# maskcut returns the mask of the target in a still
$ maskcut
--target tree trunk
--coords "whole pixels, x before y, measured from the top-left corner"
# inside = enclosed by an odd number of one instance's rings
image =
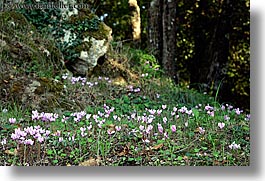
[[[153,0],[150,4],[150,6],[148,12],[148,42],[149,40],[148,45],[149,51],[156,57],[160,64],[162,64],[162,62],[163,36],[162,16],[163,4],[163,0]]]
[[[177,81],[176,73],[176,29],[176,0],[164,0],[163,7],[162,26],[163,24],[163,50],[162,63],[163,67],[166,72],[166,74],[172,78],[173,78],[173,80]]]
[[[201,3],[196,13],[198,13],[195,22],[194,27],[197,29],[194,29],[195,37],[195,54],[193,62],[192,62],[190,71],[191,73],[191,79],[190,79],[192,87],[199,88],[198,84],[203,87],[201,87],[204,91],[210,91],[216,92],[223,79],[225,76],[227,68],[229,52],[229,34],[231,25],[230,24],[230,20],[231,11],[230,7],[229,0],[225,0],[227,1],[222,2],[222,12],[215,18],[210,20],[209,18],[204,16],[202,12],[208,10],[207,4]],[[210,28],[213,27],[213,29]]]
[[[128,1],[131,13],[131,19],[132,33],[132,37],[134,41],[140,40],[141,36],[141,24],[140,9],[137,3],[137,0],[130,0]]]
[[[171,77],[175,81],[177,81],[176,73],[176,61],[175,57],[176,49],[176,9],[177,1],[167,0],[154,0],[150,3],[149,14],[149,28],[148,32],[149,40],[149,48],[158,60],[162,66],[166,74]]]

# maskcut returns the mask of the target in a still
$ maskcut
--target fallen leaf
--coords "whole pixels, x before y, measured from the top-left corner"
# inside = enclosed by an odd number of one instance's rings
[[[106,126],[110,128],[115,128],[115,125],[114,124],[110,124]]]
[[[99,165],[101,161],[100,157],[96,158],[98,159],[90,158],[89,160],[79,163],[79,166],[99,166]]]
[[[129,153],[129,149],[130,151],[129,146],[130,145],[125,145],[125,146],[121,152],[117,154],[119,155],[117,156],[122,156],[130,154]]]
[[[18,154],[18,153],[17,149],[12,150],[14,151],[9,150],[5,150],[5,153],[9,155],[17,156]]]
[[[150,148],[153,150],[157,150],[163,147],[163,143],[161,143],[153,147]]]

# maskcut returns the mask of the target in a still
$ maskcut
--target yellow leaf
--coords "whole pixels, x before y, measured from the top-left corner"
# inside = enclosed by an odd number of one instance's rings
[[[12,150],[14,151],[9,150],[5,150],[5,153],[9,155],[17,156],[18,152],[17,153],[17,149]]]

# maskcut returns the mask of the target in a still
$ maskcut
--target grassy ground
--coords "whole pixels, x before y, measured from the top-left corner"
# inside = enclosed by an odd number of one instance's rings
[[[89,166],[99,165],[104,166],[162,166],[166,165],[179,166],[185,165],[194,166],[211,166],[215,165],[230,166],[248,166],[250,153],[250,115],[239,109],[229,104],[220,104],[212,97],[186,88],[180,87],[171,82],[168,78],[164,77],[154,59],[150,56],[137,51],[130,55],[130,59],[137,62],[131,68],[137,74],[137,80],[126,81],[121,78],[111,78],[103,76],[94,76],[87,78],[73,77],[64,73],[55,79],[63,83],[65,88],[64,93],[65,99],[72,101],[72,108],[68,110],[57,110],[50,112],[35,110],[25,110],[19,105],[14,104],[7,107],[0,106],[0,138],[1,144],[0,165],[39,166],[37,165],[49,166],[53,165],[64,166],[84,165]]]

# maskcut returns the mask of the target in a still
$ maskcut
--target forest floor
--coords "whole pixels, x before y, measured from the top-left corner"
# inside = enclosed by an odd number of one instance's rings
[[[133,81],[120,76],[115,78],[100,75],[83,78],[64,73],[51,78],[55,79],[64,85],[63,97],[72,103],[71,109],[56,109],[52,112],[43,110],[24,109],[21,105],[13,103],[8,106],[0,105],[0,145],[1,149],[0,156],[0,165],[5,166],[116,166],[226,166],[248,166],[250,162],[250,115],[229,103],[220,103],[213,97],[174,83],[161,72],[157,63],[148,54],[141,54],[140,51],[129,59],[139,63],[129,67],[135,76]]]

